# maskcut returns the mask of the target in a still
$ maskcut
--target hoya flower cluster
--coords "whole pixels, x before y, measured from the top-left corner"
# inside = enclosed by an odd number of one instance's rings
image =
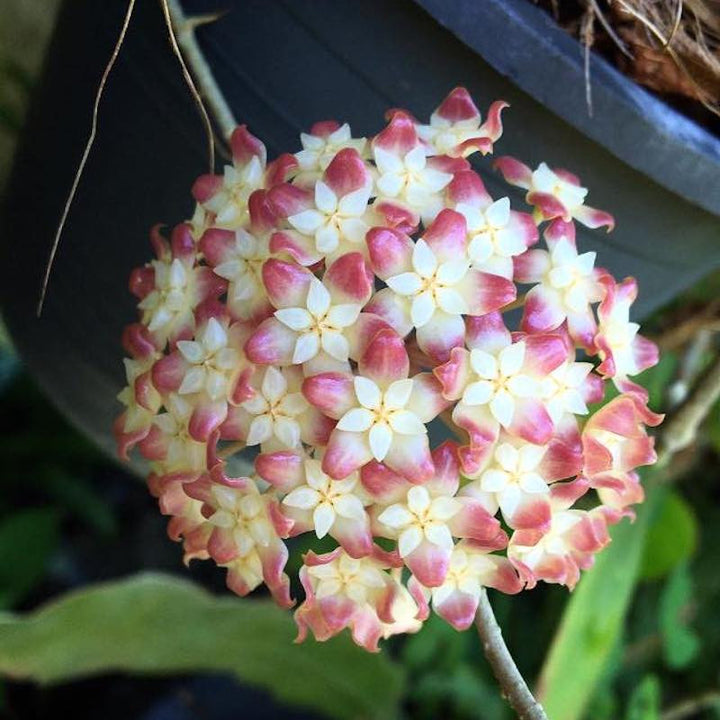
[[[227,586],[242,596],[264,583],[282,606],[294,604],[287,574],[288,540],[305,533],[311,541],[299,573],[301,602],[295,613],[301,639],[309,632],[322,641],[349,627],[356,642],[372,650],[384,636],[417,630],[432,609],[459,630],[471,625],[483,585],[513,594],[542,580],[572,587],[608,539],[608,528],[644,497],[635,469],[656,459],[646,428],[662,419],[647,408],[647,393],[629,378],[656,362],[657,350],[628,318],[637,289],[633,278],[618,282],[576,246],[575,223],[612,229],[612,216],[584,205],[586,190],[573,174],[541,164],[534,170],[512,158],[500,157],[494,164],[509,182],[524,189],[531,213],[513,210],[508,197],[492,198],[466,158],[475,152],[490,153],[501,135],[503,102],[493,103],[484,122],[466,90],[458,87],[445,99],[426,125],[400,109],[389,112],[387,126],[372,138],[354,138],[348,126],[323,121],[301,136],[302,150],[267,163],[265,146],[242,126],[232,134],[232,162],[221,175],[202,175],[193,186],[196,214],[164,238],[157,227],[151,234],[156,258],[132,273],[130,287],[139,300],[140,320],[125,330],[127,386],[120,397],[126,408],[115,425],[121,455],[135,445],[150,464],[149,486],[169,520],[169,536],[183,542],[186,560],[208,557],[227,570]],[[254,473],[233,478],[227,460],[245,447],[255,450]],[[603,400],[608,379],[620,393],[591,416],[588,407]]]

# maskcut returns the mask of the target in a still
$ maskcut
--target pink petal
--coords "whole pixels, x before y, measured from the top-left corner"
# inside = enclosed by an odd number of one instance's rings
[[[440,262],[461,259],[465,254],[467,238],[467,226],[464,216],[452,209],[444,209],[436,217],[424,233],[423,238],[436,256]]]
[[[304,457],[292,451],[279,451],[272,453],[263,453],[256,457],[254,467],[259,476],[271,484],[281,492],[286,493],[302,483],[304,476]]]
[[[225,262],[235,246],[235,233],[231,231],[217,228],[208,228],[203,234],[199,242],[199,248],[205,257],[209,265],[215,266]]]
[[[265,174],[265,186],[269,188],[286,182],[299,166],[299,164],[295,156],[289,153],[284,153],[268,164]]]
[[[290,596],[290,585],[289,578],[283,571],[289,556],[285,543],[278,539],[266,546],[257,546],[257,551],[262,563],[264,581],[273,596],[274,600],[282,607],[289,608],[294,604]]]
[[[498,312],[491,312],[481,316],[467,317],[466,322],[467,334],[466,338],[467,346],[471,349],[478,348],[492,354],[496,354],[500,350],[511,343],[510,333],[505,324],[502,314]]]
[[[374,272],[382,279],[406,272],[412,269],[411,259],[414,246],[412,240],[402,232],[386,227],[374,227],[369,230],[366,236],[366,242],[368,247],[370,260]]]
[[[452,181],[447,187],[448,198],[454,204],[462,203],[483,209],[493,203],[493,200],[487,191],[479,175],[474,170],[466,170],[455,174]]]
[[[299,213],[313,206],[313,196],[310,191],[289,183],[284,183],[268,189],[267,199],[274,213],[281,218],[286,218]]]
[[[191,189],[191,193],[194,199],[201,204],[207,202],[219,192],[223,184],[223,180],[220,176],[209,174],[204,174],[197,178],[193,184]]]
[[[463,295],[468,305],[470,315],[479,316],[497,310],[514,301],[517,295],[516,287],[513,282],[501,276],[476,270],[471,268],[457,287]]]
[[[271,317],[264,321],[249,338],[244,347],[247,358],[254,363],[277,366],[292,364],[293,353],[298,334],[275,318]]]
[[[330,417],[338,420],[356,404],[353,376],[347,373],[332,372],[322,373],[305,379],[302,386],[302,392],[308,402]]]
[[[134,358],[141,359],[148,358],[154,355],[159,348],[155,344],[151,335],[145,326],[140,323],[133,323],[128,325],[123,329],[122,338],[122,345],[124,350]]]
[[[266,236],[278,223],[278,216],[269,198],[268,191],[260,189],[255,191],[249,196],[248,203],[248,207],[250,218],[250,227],[253,232],[261,236]],[[274,184],[270,182],[270,187]]]
[[[255,156],[259,158],[264,167],[266,160],[266,150],[264,144],[256,137],[249,132],[246,125],[241,125],[232,132],[230,139],[230,145],[234,162],[241,166],[246,165]]]
[[[504,514],[504,518],[508,525],[515,529],[536,529],[544,532],[550,527],[552,515],[552,510],[549,497],[545,495],[522,493],[519,503],[512,514]]]
[[[529,192],[526,199],[529,204],[535,205],[544,220],[558,218],[568,221],[572,218],[567,209],[557,197],[549,193],[533,192]]]
[[[381,330],[391,329],[387,322],[379,316],[369,312],[361,312],[354,324],[345,330],[345,335],[349,343],[349,357],[355,360],[363,355],[369,343],[376,334]]]
[[[479,603],[478,599],[472,595],[463,592],[456,588],[452,594],[440,603],[434,603],[433,608],[437,614],[458,631],[462,631],[466,630],[473,624]]]
[[[263,282],[267,291],[269,299],[276,308],[299,307],[304,307],[309,285],[313,276],[311,272],[296,264],[272,258],[264,263],[262,270]]]
[[[505,180],[509,183],[526,189],[530,187],[532,179],[532,171],[528,166],[516,159],[509,156],[497,157],[492,166],[501,172]]]
[[[564,322],[566,315],[557,293],[540,284],[535,286],[527,293],[521,326],[523,330],[529,333],[545,332],[556,329]]]
[[[365,162],[354,148],[345,148],[338,152],[325,170],[324,177],[325,181],[338,198],[342,197],[354,191],[367,186],[371,181],[371,177]]]
[[[270,251],[274,254],[281,254],[286,253],[299,264],[307,267],[313,265],[321,260],[323,256],[316,250],[314,238],[300,234],[292,230],[283,230],[272,234],[269,244]]]
[[[568,359],[568,348],[562,336],[557,334],[549,334],[545,335],[530,335],[525,338],[525,352],[524,369],[537,377],[544,377],[557,368]]]
[[[377,291],[365,308],[367,313],[371,313],[381,318],[396,332],[403,337],[410,333],[413,329],[413,325],[410,317],[410,303],[406,298],[399,296],[387,287]]]
[[[345,303],[364,305],[368,302],[373,291],[374,278],[368,267],[362,254],[358,252],[352,252],[341,256],[328,267],[322,280],[330,292],[334,303],[338,304]]]
[[[340,544],[351,557],[358,558],[364,557],[370,554],[373,548],[373,539],[370,530],[370,525],[367,516],[361,520],[357,519],[350,519],[337,516],[330,533],[335,540]]]
[[[416,230],[420,222],[420,218],[419,214],[407,206],[395,201],[386,199],[378,199],[373,205],[373,210],[380,214],[389,228],[408,234],[413,234]]]
[[[610,213],[583,205],[575,210],[574,215],[576,219],[584,225],[593,229],[601,227],[606,227],[608,232],[612,231],[615,225],[615,219]]]
[[[434,478],[425,485],[432,494],[454,496],[458,490],[460,478],[460,469],[457,443],[449,440],[439,445],[431,454],[435,470]]]
[[[424,540],[416,549],[405,558],[406,565],[421,584],[430,588],[442,585],[447,575],[450,561],[450,552],[434,544]]]
[[[489,513],[480,500],[469,496],[456,498],[462,503],[462,509],[448,522],[453,536],[472,539],[480,546],[488,551],[500,550],[507,546],[507,536],[502,529],[499,521]]]
[[[152,377],[155,387],[162,393],[176,392],[181,384],[188,365],[178,350],[160,358],[153,366],[152,371]]]
[[[452,123],[467,120],[479,119],[480,115],[479,111],[473,102],[471,96],[465,87],[455,87],[448,95],[437,109],[434,114]]]
[[[222,425],[226,418],[228,413],[228,405],[225,399],[217,402],[203,401],[197,404],[191,416],[188,427],[188,431],[191,437],[199,442],[203,442],[207,441],[213,432]]]
[[[465,337],[465,321],[461,315],[450,315],[437,308],[430,320],[416,330],[416,341],[421,350],[425,353],[436,363],[442,363],[448,360],[453,349],[463,345]]]
[[[544,445],[549,442],[553,434],[554,426],[542,402],[534,398],[515,398],[515,410],[511,424],[507,429],[512,434],[522,438],[528,442],[539,445]]]
[[[384,462],[390,468],[404,477],[410,482],[414,484],[425,482],[434,476],[434,467],[429,448],[427,435],[408,435],[402,436],[396,434]]]
[[[387,127],[382,130],[372,141],[373,147],[378,147],[394,154],[404,156],[418,145],[419,141],[416,131],[414,121],[409,115],[401,111],[397,111],[392,117]]]
[[[428,423],[450,406],[451,402],[443,397],[443,389],[439,380],[431,373],[424,372],[413,376],[413,388],[406,408],[414,413],[424,423]]]
[[[399,502],[405,498],[408,490],[408,481],[385,465],[373,460],[363,466],[360,472],[360,480],[365,490],[370,494],[377,504],[388,505]]]
[[[560,240],[566,240],[574,247],[576,247],[576,229],[573,220],[567,221],[557,217],[548,224],[543,233],[544,238],[549,249],[552,250]]]
[[[370,342],[359,361],[358,368],[360,374],[371,379],[381,387],[385,387],[394,381],[407,378],[409,371],[409,360],[402,338],[392,330],[386,329],[379,331]]]
[[[464,348],[457,347],[451,350],[449,360],[432,371],[434,375],[440,383],[441,391],[444,397],[451,401],[460,399],[469,380],[471,369],[469,359],[471,354]]]
[[[154,290],[155,284],[155,276],[154,269],[149,266],[133,269],[130,275],[128,283],[129,290],[132,295],[141,300]]]
[[[322,469],[326,474],[335,479],[343,479],[372,459],[372,455],[365,434],[342,431],[336,429],[331,434],[322,463]]]
[[[502,134],[503,129],[501,115],[502,111],[506,108],[511,106],[506,101],[498,100],[493,102],[488,110],[485,122],[481,125],[480,130],[484,132],[493,143],[497,141]]]
[[[305,411],[299,420],[301,425],[301,440],[310,446],[319,447],[326,445],[333,430],[336,424],[334,420],[313,407]]]
[[[544,274],[550,267],[550,257],[547,251],[539,249],[533,249],[513,258],[514,270],[514,276],[516,281],[523,284],[540,282]]]

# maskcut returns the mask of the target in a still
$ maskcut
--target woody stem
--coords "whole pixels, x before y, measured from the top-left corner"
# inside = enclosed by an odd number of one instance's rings
[[[507,647],[489,601],[486,591],[482,588],[480,594],[479,604],[476,616],[475,624],[482,643],[484,653],[502,690],[504,696],[520,720],[548,720],[546,713],[540,704],[533,696],[517,667]]]

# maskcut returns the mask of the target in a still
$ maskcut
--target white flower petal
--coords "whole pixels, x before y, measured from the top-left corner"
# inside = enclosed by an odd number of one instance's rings
[[[369,444],[372,455],[378,462],[382,462],[385,458],[393,441],[393,433],[390,427],[384,423],[377,423],[370,428],[369,437]]]
[[[485,216],[489,224],[496,228],[502,228],[509,222],[510,214],[510,201],[508,197],[504,197],[499,199],[491,204],[485,211]]]
[[[339,213],[344,217],[359,217],[363,215],[367,207],[370,196],[370,187],[362,187],[345,195],[339,200],[338,207]]]
[[[503,375],[508,376],[516,374],[520,369],[524,361],[525,353],[525,343],[521,341],[510,345],[502,349],[499,355],[499,366]]]
[[[193,366],[186,372],[178,391],[181,395],[199,392],[203,389],[206,379],[206,372],[204,367],[200,366]]]
[[[495,379],[498,374],[498,363],[496,358],[492,355],[479,349],[472,349],[470,356],[470,364],[475,373],[484,379],[491,380]]]
[[[469,268],[469,263],[463,258],[446,262],[439,266],[437,273],[437,280],[444,285],[455,285],[465,276]]]
[[[359,402],[364,407],[373,410],[379,408],[382,400],[382,394],[377,384],[368,378],[361,376],[354,377],[354,389]]]
[[[328,502],[323,502],[314,509],[313,516],[313,521],[317,538],[323,538],[328,533],[335,521],[335,513],[332,506]]]
[[[339,232],[334,224],[326,224],[319,228],[315,234],[315,243],[317,251],[324,254],[328,254],[334,252],[338,247],[340,240]]]
[[[308,361],[313,358],[318,354],[320,347],[320,339],[316,333],[311,331],[297,336],[292,359],[293,364],[301,364]]]
[[[339,421],[336,427],[338,430],[342,430],[350,432],[365,432],[371,427],[375,417],[373,413],[365,408],[353,408],[345,413]]]
[[[329,186],[321,180],[318,180],[315,185],[315,190],[314,195],[316,207],[323,213],[326,215],[330,215],[334,213],[338,206],[338,198]]]
[[[395,292],[404,296],[412,296],[418,294],[421,290],[423,286],[422,278],[415,272],[406,272],[391,277],[386,280],[386,284]]]
[[[345,494],[333,500],[334,507],[337,514],[344,518],[356,520],[364,520],[366,516],[365,510],[361,501],[357,496],[350,494]]]
[[[433,252],[425,240],[421,238],[416,242],[413,250],[412,259],[412,264],[414,269],[421,277],[428,278],[432,277],[437,268],[437,260]]]
[[[490,409],[494,417],[503,427],[507,427],[512,423],[515,407],[515,403],[512,396],[504,390],[495,394],[490,403]]]
[[[297,421],[286,417],[276,417],[274,424],[274,434],[280,442],[288,448],[294,448],[300,446],[300,427]]]
[[[494,391],[493,385],[489,381],[482,380],[470,384],[466,388],[462,397],[462,402],[467,405],[473,406],[487,404],[493,395]]]
[[[403,504],[394,504],[385,509],[378,517],[378,521],[383,524],[395,529],[400,529],[414,522],[414,516]]]
[[[306,486],[303,486],[291,491],[283,500],[283,504],[300,509],[308,510],[316,507],[321,500],[321,495],[316,490]]]
[[[414,385],[414,381],[411,377],[407,379],[397,380],[390,384],[384,395],[384,405],[387,410],[398,410],[405,407],[411,395]]]
[[[349,343],[342,333],[336,331],[324,330],[322,334],[321,342],[323,350],[332,357],[342,362],[347,361],[349,353]]]
[[[357,320],[362,308],[360,304],[341,304],[330,307],[326,317],[326,324],[331,327],[338,328],[344,328],[353,325]]]
[[[417,515],[421,515],[430,507],[431,499],[428,490],[423,486],[418,485],[410,488],[407,494],[407,503],[409,510]]]
[[[271,417],[266,414],[255,417],[251,423],[246,440],[246,445],[251,446],[265,442],[271,438],[273,433],[273,423]]]
[[[427,433],[427,429],[424,423],[422,423],[414,413],[406,410],[399,410],[392,413],[389,417],[389,422],[393,431],[402,435],[418,435]]]
[[[325,216],[316,210],[309,209],[288,217],[288,221],[290,225],[301,233],[307,235],[312,235],[322,226],[326,219]]]
[[[287,383],[282,372],[273,366],[270,366],[266,369],[261,388],[261,391],[264,397],[270,402],[277,402],[287,391]]]
[[[421,543],[423,539],[423,531],[418,527],[413,525],[402,532],[398,539],[398,549],[400,556],[404,558],[411,554]]]
[[[205,358],[205,351],[200,343],[192,341],[181,340],[177,342],[177,348],[185,359],[192,364],[200,364]]]
[[[436,293],[438,306],[445,312],[451,315],[459,315],[468,314],[469,308],[463,296],[456,290],[452,288],[439,288]]]
[[[275,311],[274,315],[282,324],[297,332],[301,332],[311,327],[313,320],[312,316],[305,308],[288,308]]]
[[[427,324],[435,313],[436,307],[435,301],[430,291],[425,291],[415,296],[412,302],[411,309],[411,321],[417,329]]]
[[[428,541],[446,551],[452,551],[454,544],[451,533],[447,525],[440,523],[433,523],[425,526],[424,533]]]

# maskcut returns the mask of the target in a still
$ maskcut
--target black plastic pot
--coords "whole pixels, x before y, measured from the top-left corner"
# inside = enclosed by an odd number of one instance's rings
[[[425,118],[452,87],[466,84],[482,108],[497,97],[511,102],[500,150],[536,164],[540,159],[576,170],[591,189],[590,204],[613,211],[619,224],[614,234],[581,232],[581,247],[600,251],[600,263],[621,276],[633,273],[640,281],[639,316],[643,316],[720,263],[720,141],[635,86],[601,60],[592,59],[594,116],[587,116],[581,47],[527,0],[235,0],[222,20],[199,30],[199,40],[236,115],[267,143],[271,153],[298,147],[297,134],[317,120],[332,117],[349,121],[357,134],[377,131],[386,107],[403,106]],[[3,215],[0,289],[5,318],[25,360],[52,398],[74,421],[106,448],[111,448],[109,428],[118,407],[114,398],[122,383],[120,336],[122,326],[135,315],[126,287],[128,272],[149,257],[148,228],[157,221],[176,222],[191,213],[190,183],[206,166],[202,128],[169,46],[157,2],[139,2],[118,65],[111,76],[101,110],[98,138],[66,228],[42,320],[35,319],[34,310],[47,253],[87,132],[95,88],[114,43],[126,5],[124,1],[68,0],[63,8],[12,177]],[[507,194],[509,190],[484,161],[480,169],[492,194]],[[186,0],[187,12],[207,12],[218,4]]]

